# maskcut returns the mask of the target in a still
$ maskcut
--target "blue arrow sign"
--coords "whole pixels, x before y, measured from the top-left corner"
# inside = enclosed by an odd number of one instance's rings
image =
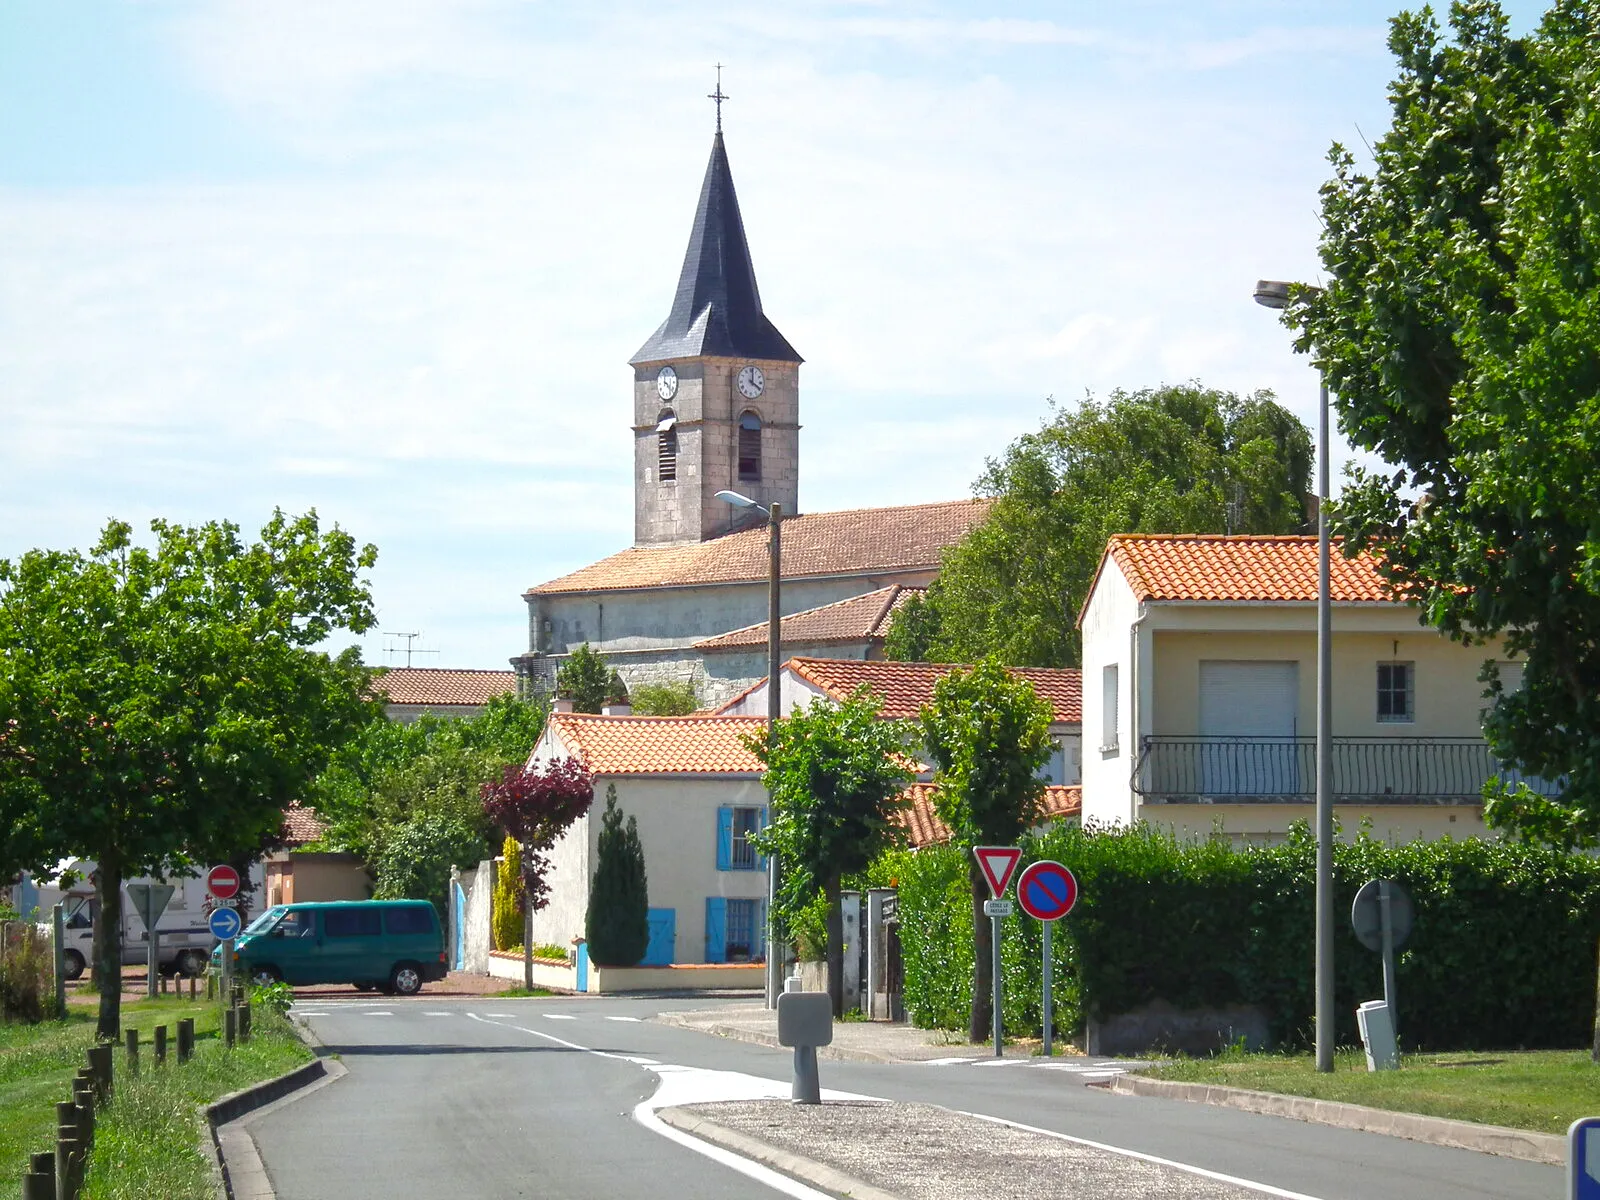
[[[210,914],[208,924],[211,934],[220,940],[228,940],[236,937],[240,931],[242,923],[238,912],[232,908],[219,907]]]
[[[1600,1116],[1578,1119],[1569,1127],[1568,1182],[1567,1200],[1600,1200]]]

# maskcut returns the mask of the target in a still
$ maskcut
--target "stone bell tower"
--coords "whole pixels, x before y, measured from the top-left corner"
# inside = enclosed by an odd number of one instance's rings
[[[803,360],[763,312],[721,129],[719,84],[718,123],[670,315],[629,361],[634,369],[635,494],[635,545],[703,541],[750,523],[753,515],[714,498],[717,491],[730,488],[766,505],[780,501],[786,518],[798,512],[798,368]]]

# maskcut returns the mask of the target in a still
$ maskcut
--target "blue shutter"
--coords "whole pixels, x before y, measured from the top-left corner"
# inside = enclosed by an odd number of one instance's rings
[[[732,870],[733,818],[733,807],[723,806],[717,809],[717,870],[722,871]]]
[[[767,951],[767,902],[764,898],[756,902],[756,927],[754,941],[757,948],[757,956],[764,959]]]
[[[726,899],[721,897],[708,897],[706,903],[706,953],[705,958],[708,963],[726,963]]]
[[[758,854],[756,858],[756,864],[755,869],[759,872],[766,872],[768,868],[766,857]],[[760,827],[764,830],[767,826],[769,822],[769,811],[765,806],[760,811]]]

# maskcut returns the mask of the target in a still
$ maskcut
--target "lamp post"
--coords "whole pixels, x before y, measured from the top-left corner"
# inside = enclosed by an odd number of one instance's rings
[[[1329,398],[1325,372],[1320,373],[1319,389],[1318,444],[1318,480],[1317,705],[1315,811],[1316,845],[1315,893],[1315,1054],[1317,1072],[1332,1072],[1334,1043],[1333,1020],[1334,998],[1333,955],[1334,920],[1333,901],[1333,832],[1331,748],[1332,736],[1330,541],[1327,508],[1330,495],[1329,446]],[[1288,307],[1292,285],[1283,281],[1260,280],[1253,295],[1257,303],[1277,311]],[[1320,290],[1301,285],[1307,292]]]
[[[724,490],[715,493],[715,497],[738,508],[767,513],[769,530],[767,736],[770,745],[781,708],[779,672],[781,623],[780,593],[781,579],[781,504],[775,501],[768,508],[736,491]],[[782,957],[774,933],[774,911],[776,899],[778,863],[776,855],[768,855],[765,993],[766,1007],[775,1010],[782,987]]]

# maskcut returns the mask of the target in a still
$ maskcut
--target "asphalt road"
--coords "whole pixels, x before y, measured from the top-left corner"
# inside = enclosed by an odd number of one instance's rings
[[[345,1078],[248,1121],[280,1200],[394,1200],[406,1197],[609,1197],[653,1200],[819,1194],[667,1127],[652,1116],[656,1106],[788,1096],[790,1053],[650,1022],[657,1012],[703,1006],[703,1000],[434,998],[413,999],[302,1002],[296,1009],[349,1070]],[[1033,1059],[957,1063],[880,1065],[823,1061],[823,1088],[860,1096],[929,1103],[1036,1126],[1104,1147],[1103,1175],[1137,1171],[1138,1161],[1116,1151],[1152,1156],[1257,1184],[1263,1194],[1330,1200],[1545,1200],[1562,1194],[1561,1169],[1202,1105],[1112,1094],[1085,1086],[1085,1073]],[[929,1154],[960,1156],[960,1146],[929,1145]]]

